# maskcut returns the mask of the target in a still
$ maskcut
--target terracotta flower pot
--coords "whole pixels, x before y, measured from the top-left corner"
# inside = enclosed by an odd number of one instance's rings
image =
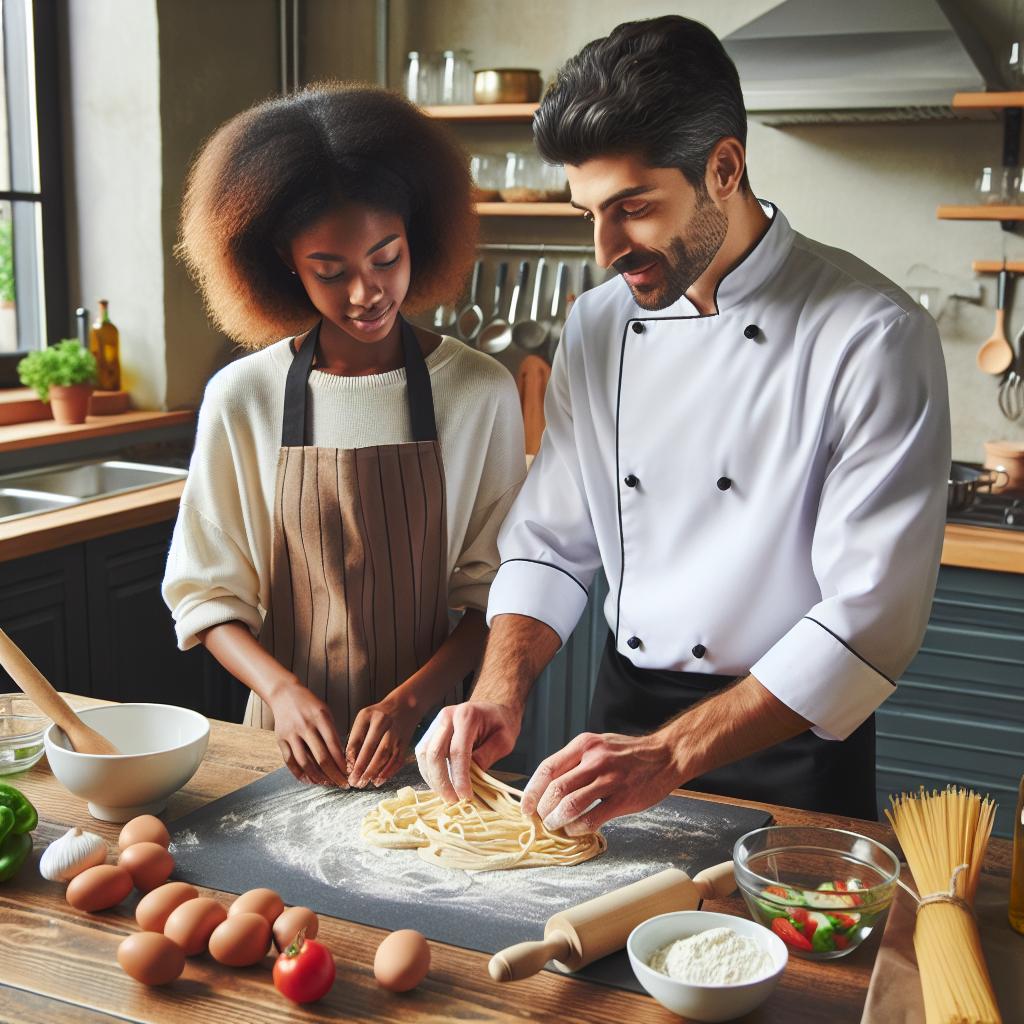
[[[51,385],[49,389],[50,404],[53,414],[53,418],[59,423],[68,425],[84,423],[88,414],[89,402],[94,388],[92,384],[85,383],[67,386]]]

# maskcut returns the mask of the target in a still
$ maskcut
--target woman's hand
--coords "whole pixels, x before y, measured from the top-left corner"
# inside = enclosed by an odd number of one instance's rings
[[[345,757],[332,714],[327,705],[304,686],[297,682],[278,687],[268,701],[275,720],[275,732],[285,764],[297,780],[322,785],[335,785],[345,789],[350,788],[344,771]]]
[[[350,772],[347,782],[354,787],[363,788],[369,783],[379,786],[393,776],[401,767],[410,745],[412,736],[421,716],[421,711],[416,703],[403,698],[395,691],[382,701],[364,708],[357,714],[350,733],[346,751]]]

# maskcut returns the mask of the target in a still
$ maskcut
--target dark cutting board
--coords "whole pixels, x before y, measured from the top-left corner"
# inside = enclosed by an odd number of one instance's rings
[[[771,822],[768,812],[673,796],[644,812],[608,823],[602,830],[608,841],[607,853],[582,865],[471,874],[429,865],[412,850],[386,850],[368,846],[360,840],[360,824],[365,814],[403,785],[423,786],[415,766],[409,766],[380,790],[348,791],[299,784],[284,767],[169,824],[176,865],[173,878],[236,894],[258,886],[275,889],[288,905],[303,905],[327,915],[389,930],[412,928],[437,941],[490,954],[517,942],[541,938],[546,920],[556,912],[669,867],[679,867],[690,874],[731,857],[733,844],[740,835]],[[611,955],[579,972],[580,977],[626,989],[641,991],[624,952]]]

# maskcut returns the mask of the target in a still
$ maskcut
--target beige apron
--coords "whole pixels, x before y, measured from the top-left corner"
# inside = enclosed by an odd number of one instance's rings
[[[359,710],[382,699],[430,659],[448,634],[447,528],[444,471],[436,427],[429,374],[414,332],[404,320],[400,321],[413,442],[353,449],[320,448],[306,444],[307,382],[319,341],[319,323],[309,334],[289,366],[276,481],[269,607],[259,637],[259,643],[330,707],[340,735],[346,734]],[[266,730],[275,727],[271,709],[251,692],[243,722]],[[461,699],[455,686],[449,700]]]

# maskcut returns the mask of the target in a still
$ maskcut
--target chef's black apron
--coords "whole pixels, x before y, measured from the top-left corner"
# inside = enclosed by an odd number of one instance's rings
[[[683,783],[686,789],[877,821],[875,782],[875,723],[873,714],[844,741],[823,740],[810,731]],[[610,632],[598,673],[588,724],[588,731],[638,735],[652,732],[679,713],[736,681],[730,676],[638,668],[616,650],[614,635]]]

